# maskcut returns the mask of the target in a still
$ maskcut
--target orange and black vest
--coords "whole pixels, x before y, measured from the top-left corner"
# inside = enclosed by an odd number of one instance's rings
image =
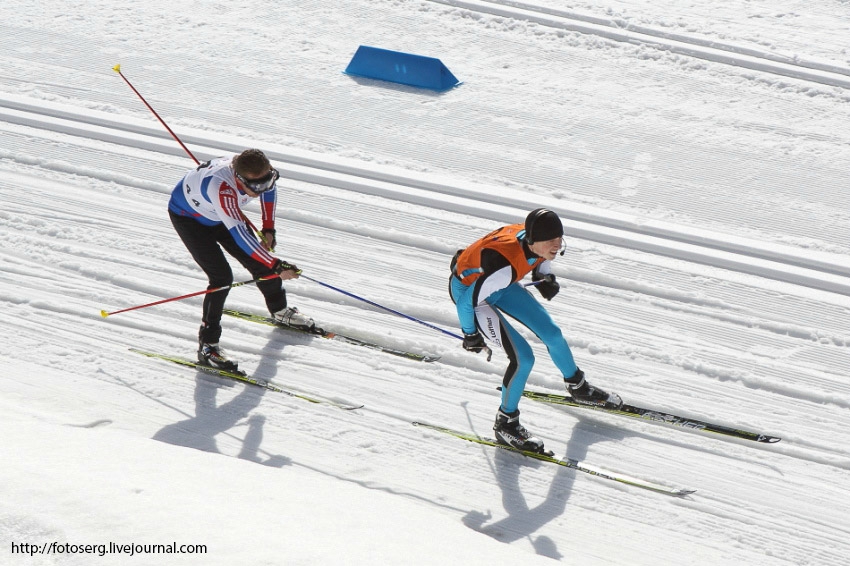
[[[466,286],[472,285],[481,275],[484,271],[481,266],[481,255],[483,250],[490,249],[496,251],[508,260],[516,274],[513,283],[520,280],[533,270],[535,266],[543,260],[539,257],[532,262],[526,257],[522,241],[516,236],[525,229],[524,224],[514,224],[497,229],[474,243],[459,253],[453,272],[461,281]]]

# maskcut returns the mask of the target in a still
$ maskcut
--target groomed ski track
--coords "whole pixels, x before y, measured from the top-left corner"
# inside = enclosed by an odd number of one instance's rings
[[[730,236],[692,228],[686,229],[661,221],[643,221],[632,215],[618,214],[575,204],[565,208],[557,199],[540,199],[538,203],[556,210],[566,221],[571,235],[588,240],[691,261],[850,296],[850,267],[838,254],[820,254],[779,245],[767,246],[755,240]],[[273,147],[266,150],[276,163],[285,164],[284,178],[331,187],[452,212],[488,218],[497,222],[510,223],[523,216],[528,200],[527,194],[502,187],[497,191],[485,186],[473,187],[422,179],[409,173],[372,169],[352,161],[335,160]],[[89,111],[84,114],[52,107],[34,106],[24,101],[0,100],[0,118],[8,122],[75,136],[178,155],[184,151],[159,127],[117,121],[111,116]],[[246,141],[212,140],[198,132],[183,132],[180,139],[197,149],[199,159],[207,159],[225,153],[238,151]]]
[[[752,81],[731,61],[704,58],[705,74],[694,77],[685,63],[664,75],[670,52],[641,63],[670,85],[714,104],[729,88],[776,105],[787,116],[782,124],[756,112],[746,124],[709,121],[717,144],[678,129],[688,110],[679,107],[654,123],[626,113],[610,124],[579,85],[573,96],[580,117],[551,129],[528,108],[509,109],[489,68],[465,67],[466,76],[477,74],[481,97],[458,91],[440,98],[333,77],[326,82],[281,68],[244,70],[263,86],[255,99],[221,85],[211,92],[193,84],[212,72],[199,53],[189,65],[154,41],[147,56],[117,57],[73,27],[49,33],[74,39],[62,53],[16,50],[26,30],[3,23],[0,60],[13,72],[0,77],[0,323],[9,338],[0,360],[22,369],[4,379],[4,402],[46,408],[57,395],[68,400],[64,422],[104,422],[133,434],[275,466],[290,465],[420,502],[491,537],[567,562],[579,539],[582,554],[599,563],[646,565],[682,561],[672,549],[688,546],[694,564],[843,565],[850,537],[845,490],[850,473],[849,431],[850,289],[846,211],[824,212],[839,195],[848,135],[826,126],[849,111],[841,105],[842,69],[765,58]],[[429,366],[322,340],[292,336],[243,321],[225,320],[225,346],[253,376],[366,407],[348,413],[228,383],[126,353],[130,345],[191,357],[201,303],[191,299],[102,320],[99,309],[117,309],[198,290],[207,284],[169,226],[164,207],[172,186],[193,163],[110,69],[118,62],[199,159],[259,144],[282,171],[277,252],[314,277],[447,329],[456,329],[456,317],[445,292],[448,260],[455,249],[536,206],[551,206],[567,220],[568,252],[555,263],[563,292],[548,306],[589,377],[638,404],[784,437],[780,444],[766,446],[523,401],[523,420],[556,454],[659,483],[698,489],[692,497],[674,500],[417,430],[411,420],[431,421],[487,435],[496,408],[503,355],[490,364],[464,352],[454,340],[304,280],[287,283],[290,301],[327,328],[443,356]],[[613,39],[614,28],[597,21],[596,39],[570,25],[565,46],[521,22],[564,19],[564,14],[520,2],[418,2],[425,15],[457,32],[485,25],[499,55],[540,78],[529,52],[566,67],[591,60],[593,40]],[[600,64],[610,69],[657,41],[688,41],[632,30],[653,40],[606,48]],[[561,384],[544,350],[535,344],[538,362],[528,387],[557,391]],[[443,113],[455,124],[421,136],[421,145],[400,143],[420,118]],[[646,556],[637,542],[610,557],[606,536],[669,542]],[[794,168],[763,152],[789,139],[804,140]],[[509,129],[526,127],[537,132],[519,147],[500,141],[494,115]],[[229,306],[262,313],[256,289],[233,290]],[[702,201],[681,192],[714,195],[735,180],[745,184],[738,203],[728,203],[735,190]],[[796,68],[791,87],[774,88],[770,66]],[[356,116],[323,115],[350,96],[358,100]],[[808,199],[796,199],[791,188],[803,177],[813,185]],[[769,197],[778,205],[771,215],[746,206]],[[611,203],[633,190],[647,199],[621,206]],[[712,165],[688,162],[700,144]],[[321,69],[339,54],[319,53],[311,63]],[[720,49],[740,63],[758,55]],[[558,147],[537,153],[533,137]],[[498,44],[498,33],[507,33],[514,45]],[[645,102],[653,110],[666,94]],[[691,49],[709,49],[693,38]]]

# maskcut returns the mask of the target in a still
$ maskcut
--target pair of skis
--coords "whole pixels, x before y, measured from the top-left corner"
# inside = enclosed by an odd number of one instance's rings
[[[779,442],[781,438],[717,424],[702,420],[683,417],[669,413],[625,404],[616,409],[603,406],[580,404],[569,396],[550,393],[545,393],[525,390],[523,396],[540,402],[598,411],[605,413],[658,422],[687,429],[703,431],[729,437],[762,443],[772,443]],[[551,453],[541,453],[524,450],[503,444],[493,439],[445,427],[414,421],[415,426],[423,427],[478,444],[495,447],[518,453],[531,458],[559,465],[602,478],[668,495],[680,497],[693,493],[697,490],[672,487],[636,478],[620,473],[603,470],[572,459],[559,459]]]
[[[618,408],[614,408],[598,405],[588,405],[577,402],[571,396],[525,390],[523,396],[539,402],[598,411],[605,413],[656,422],[692,430],[697,430],[729,437],[762,443],[778,443],[782,438],[744,430],[696,419],[683,417],[669,413],[626,404]],[[563,466],[606,479],[673,496],[683,496],[696,492],[694,490],[671,487],[635,478],[619,473],[602,470],[571,459],[560,459],[549,453],[539,453],[520,449],[500,443],[493,439],[445,427],[414,421],[414,425],[424,427],[475,443],[496,447],[521,454],[531,458]]]
[[[440,359],[440,356],[411,352],[344,334],[327,331],[318,327],[308,330],[288,325],[271,317],[259,315],[231,309],[225,309],[223,313],[240,319],[285,329],[297,333],[345,343],[375,350],[414,361],[433,362]],[[241,371],[232,371],[214,367],[181,357],[131,348],[130,350],[145,356],[197,369],[206,373],[234,380],[276,392],[281,393],[313,403],[320,403],[334,406],[346,410],[352,410],[364,406],[338,402],[321,396],[285,389],[265,380],[251,376]]]

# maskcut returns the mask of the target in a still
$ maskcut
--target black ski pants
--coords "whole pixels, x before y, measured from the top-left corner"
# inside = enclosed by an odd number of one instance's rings
[[[181,216],[169,211],[169,215],[174,228],[195,261],[207,275],[210,289],[230,286],[234,281],[232,269],[222,249],[234,258],[249,271],[254,279],[270,275],[274,272],[262,263],[252,258],[237,245],[223,224],[211,226],[204,225],[189,217]],[[199,331],[199,341],[206,343],[218,343],[222,332],[221,320],[229,288],[204,295],[202,321],[202,325]],[[262,293],[270,313],[276,312],[286,307],[287,302],[281,279],[274,278],[258,282],[257,286]]]

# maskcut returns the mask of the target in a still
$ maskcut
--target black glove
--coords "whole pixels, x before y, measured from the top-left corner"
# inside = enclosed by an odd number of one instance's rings
[[[286,271],[293,271],[298,274],[302,272],[295,265],[279,259],[277,259],[271,268],[273,272],[279,275]]]
[[[464,333],[463,346],[465,350],[476,353],[479,353],[487,347],[483,337],[480,332],[476,331],[476,332],[469,334]]]
[[[541,275],[534,273],[532,276],[533,281],[539,281],[536,286],[541,295],[547,300],[550,300],[557,295],[560,289],[560,286],[556,279],[555,275],[551,274]]]
[[[276,246],[276,230],[271,228],[265,228],[261,230],[261,232],[265,239],[266,246],[268,251],[273,251]]]

